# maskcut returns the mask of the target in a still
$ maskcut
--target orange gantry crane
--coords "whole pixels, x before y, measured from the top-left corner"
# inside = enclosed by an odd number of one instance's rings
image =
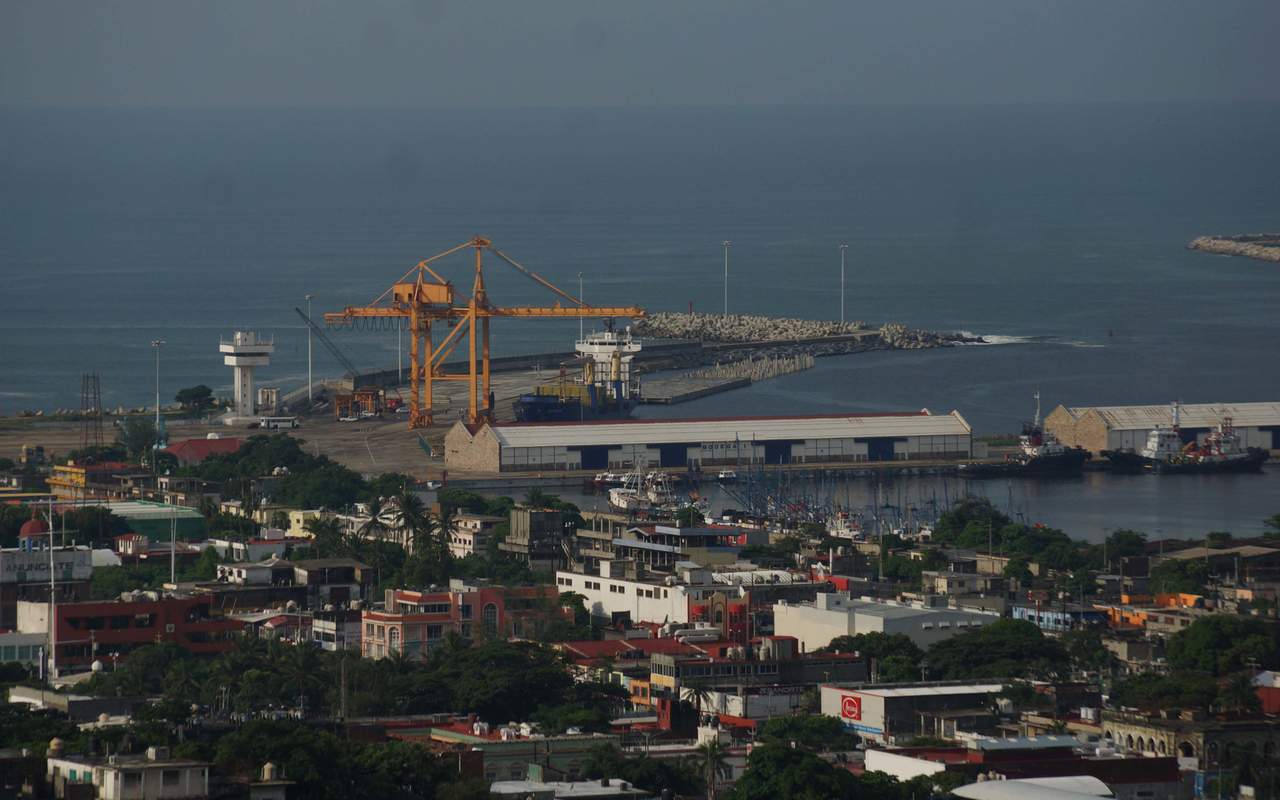
[[[479,236],[421,261],[369,304],[323,315],[328,327],[352,326],[360,320],[407,318],[410,337],[410,373],[409,428],[427,427],[433,423],[433,385],[435,381],[468,381],[468,421],[473,424],[492,415],[493,398],[490,388],[490,319],[496,317],[536,318],[580,318],[645,317],[645,310],[635,306],[594,307],[565,292],[494,247],[489,239]],[[485,286],[482,255],[486,250],[561,298],[549,307],[499,307],[490,302]],[[454,286],[429,265],[468,248],[474,249],[474,277],[470,297],[459,297]],[[443,364],[465,336],[468,340],[468,372],[447,374]],[[434,340],[433,324],[441,320],[451,329],[437,345]]]

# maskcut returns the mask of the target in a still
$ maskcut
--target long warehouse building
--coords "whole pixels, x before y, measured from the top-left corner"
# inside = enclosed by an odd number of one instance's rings
[[[1169,427],[1172,423],[1172,404],[1138,406],[1058,407],[1045,418],[1045,429],[1069,446],[1078,446],[1097,454],[1104,450],[1142,450],[1149,432],[1157,427]],[[1244,446],[1273,450],[1280,449],[1280,403],[1266,402],[1243,403],[1184,404],[1179,407],[1179,427],[1185,442],[1203,441],[1205,435],[1226,419],[1230,419]]]
[[[972,455],[972,427],[957,411],[935,416],[926,409],[917,412],[841,415],[717,418],[670,420],[613,420],[576,423],[484,423],[474,429],[458,421],[448,433],[445,440],[446,468],[459,471],[498,472],[609,470],[662,467],[677,468],[730,466],[752,464],[865,462],[967,458]]]

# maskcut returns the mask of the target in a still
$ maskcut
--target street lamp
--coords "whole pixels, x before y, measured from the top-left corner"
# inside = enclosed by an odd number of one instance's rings
[[[841,260],[840,301],[840,317],[842,326],[845,322],[845,264],[846,252],[848,248],[848,244],[841,244],[839,247]]]
[[[307,317],[309,323],[307,327],[307,361],[308,369],[307,373],[308,377],[307,385],[308,411],[313,404],[312,360],[312,332],[310,323],[311,317],[311,306],[312,294],[307,293],[305,297],[307,309]]]
[[[159,431],[161,423],[160,384],[160,347],[165,344],[165,340],[152,340],[151,344],[155,350],[155,422],[157,431]]]
[[[728,290],[729,268],[729,251],[732,244],[730,240],[725,240],[721,243],[724,249],[724,306],[723,315],[727,318],[727,304]]]

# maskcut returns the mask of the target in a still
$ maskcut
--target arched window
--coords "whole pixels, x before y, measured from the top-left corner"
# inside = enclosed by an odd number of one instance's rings
[[[1166,753],[1166,743],[1162,740],[1157,743],[1157,751],[1159,755],[1164,756]]]
[[[1115,740],[1112,732],[1108,730],[1104,732],[1104,738],[1108,740]]]
[[[392,627],[389,630],[389,648],[390,652],[395,652],[399,650],[400,646],[400,632],[398,628]]]
[[[1196,754],[1194,746],[1189,742],[1184,741],[1177,746],[1179,756],[1186,758],[1194,758]]]
[[[1134,746],[1134,740],[1132,734],[1126,736],[1125,740],[1125,744],[1126,748],[1132,750]]]
[[[492,603],[488,603],[483,606],[482,613],[482,622],[487,633],[491,635],[498,633],[498,612],[496,604]]]

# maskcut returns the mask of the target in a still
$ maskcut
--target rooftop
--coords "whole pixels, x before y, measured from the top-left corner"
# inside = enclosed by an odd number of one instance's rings
[[[1234,556],[1245,558],[1280,555],[1280,549],[1249,545],[1240,545],[1240,546],[1220,548],[1192,547],[1163,554],[1161,557],[1182,560],[1188,560],[1213,557]]]
[[[620,445],[645,442],[738,441],[748,444],[754,441],[802,440],[816,438],[845,438],[914,435],[948,435],[969,436],[971,428],[957,411],[937,416],[923,411],[852,415],[824,415],[773,417],[704,418],[675,420],[649,419],[607,420],[584,422],[530,423],[498,423],[491,426],[501,444],[510,447],[552,446],[569,442],[579,445]]]
[[[1232,403],[1186,404],[1180,405],[1180,425],[1184,428],[1211,428],[1229,416],[1235,425],[1248,427],[1280,424],[1280,402],[1258,402],[1254,403]],[[1172,424],[1170,403],[1159,405],[1076,407],[1067,409],[1075,419],[1091,410],[1096,411],[1112,430],[1143,430]]]
[[[992,694],[1004,690],[1004,683],[995,683],[934,682],[927,684],[866,684],[862,683],[844,684],[822,684],[826,688],[854,690],[861,694],[886,698],[928,696],[942,696],[960,694]]]

